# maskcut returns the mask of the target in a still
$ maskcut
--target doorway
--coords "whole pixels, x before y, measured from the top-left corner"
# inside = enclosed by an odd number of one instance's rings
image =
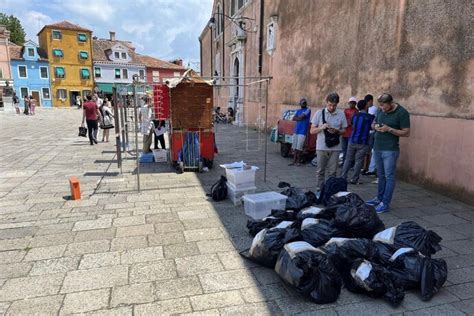
[[[34,99],[36,100],[36,104],[37,106],[41,106],[40,96],[38,91],[31,91],[31,94],[33,98]]]
[[[80,91],[70,91],[70,106],[77,106],[77,101],[79,97],[80,100],[81,96]]]

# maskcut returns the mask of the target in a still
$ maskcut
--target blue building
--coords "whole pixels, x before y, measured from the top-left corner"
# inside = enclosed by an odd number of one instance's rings
[[[37,106],[46,107],[52,107],[50,82],[49,65],[46,52],[43,51],[37,44],[30,40],[26,42],[23,46],[10,47],[10,62],[14,88],[17,95],[20,99],[20,106],[24,108],[24,97],[28,95],[36,99],[37,103]]]

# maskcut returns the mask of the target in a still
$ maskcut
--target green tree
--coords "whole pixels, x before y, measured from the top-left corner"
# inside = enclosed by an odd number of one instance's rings
[[[23,45],[25,41],[26,34],[23,28],[19,19],[12,15],[9,16],[3,13],[0,13],[0,25],[5,25],[8,30],[10,31],[10,41],[18,45]]]

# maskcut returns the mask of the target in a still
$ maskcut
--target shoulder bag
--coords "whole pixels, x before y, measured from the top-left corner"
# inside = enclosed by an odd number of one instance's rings
[[[324,130],[323,130],[325,137],[325,143],[328,148],[334,147],[340,144],[340,135],[338,134],[331,133],[326,129]],[[326,122],[325,115],[325,109],[323,109],[322,112],[322,116],[323,124],[327,123]]]

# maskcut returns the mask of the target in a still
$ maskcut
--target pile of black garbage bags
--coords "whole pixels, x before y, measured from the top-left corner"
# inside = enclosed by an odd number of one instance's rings
[[[273,210],[270,216],[260,220],[249,220],[247,224],[250,233],[254,238],[246,257],[251,260],[272,269],[287,283],[293,286],[301,293],[308,296],[316,303],[323,304],[335,302],[339,296],[343,285],[350,292],[363,294],[376,298],[381,297],[396,306],[402,301],[406,290],[411,289],[419,289],[421,300],[429,300],[436,294],[445,282],[447,277],[447,265],[443,259],[434,259],[430,257],[442,248],[439,244],[442,238],[433,231],[426,230],[413,221],[404,222],[394,227],[386,228],[372,206],[367,205],[356,193],[340,192],[331,195],[324,203],[324,207],[314,206],[321,202],[310,192],[303,192],[286,184],[279,186],[286,188],[282,193],[288,196],[286,210]]]

